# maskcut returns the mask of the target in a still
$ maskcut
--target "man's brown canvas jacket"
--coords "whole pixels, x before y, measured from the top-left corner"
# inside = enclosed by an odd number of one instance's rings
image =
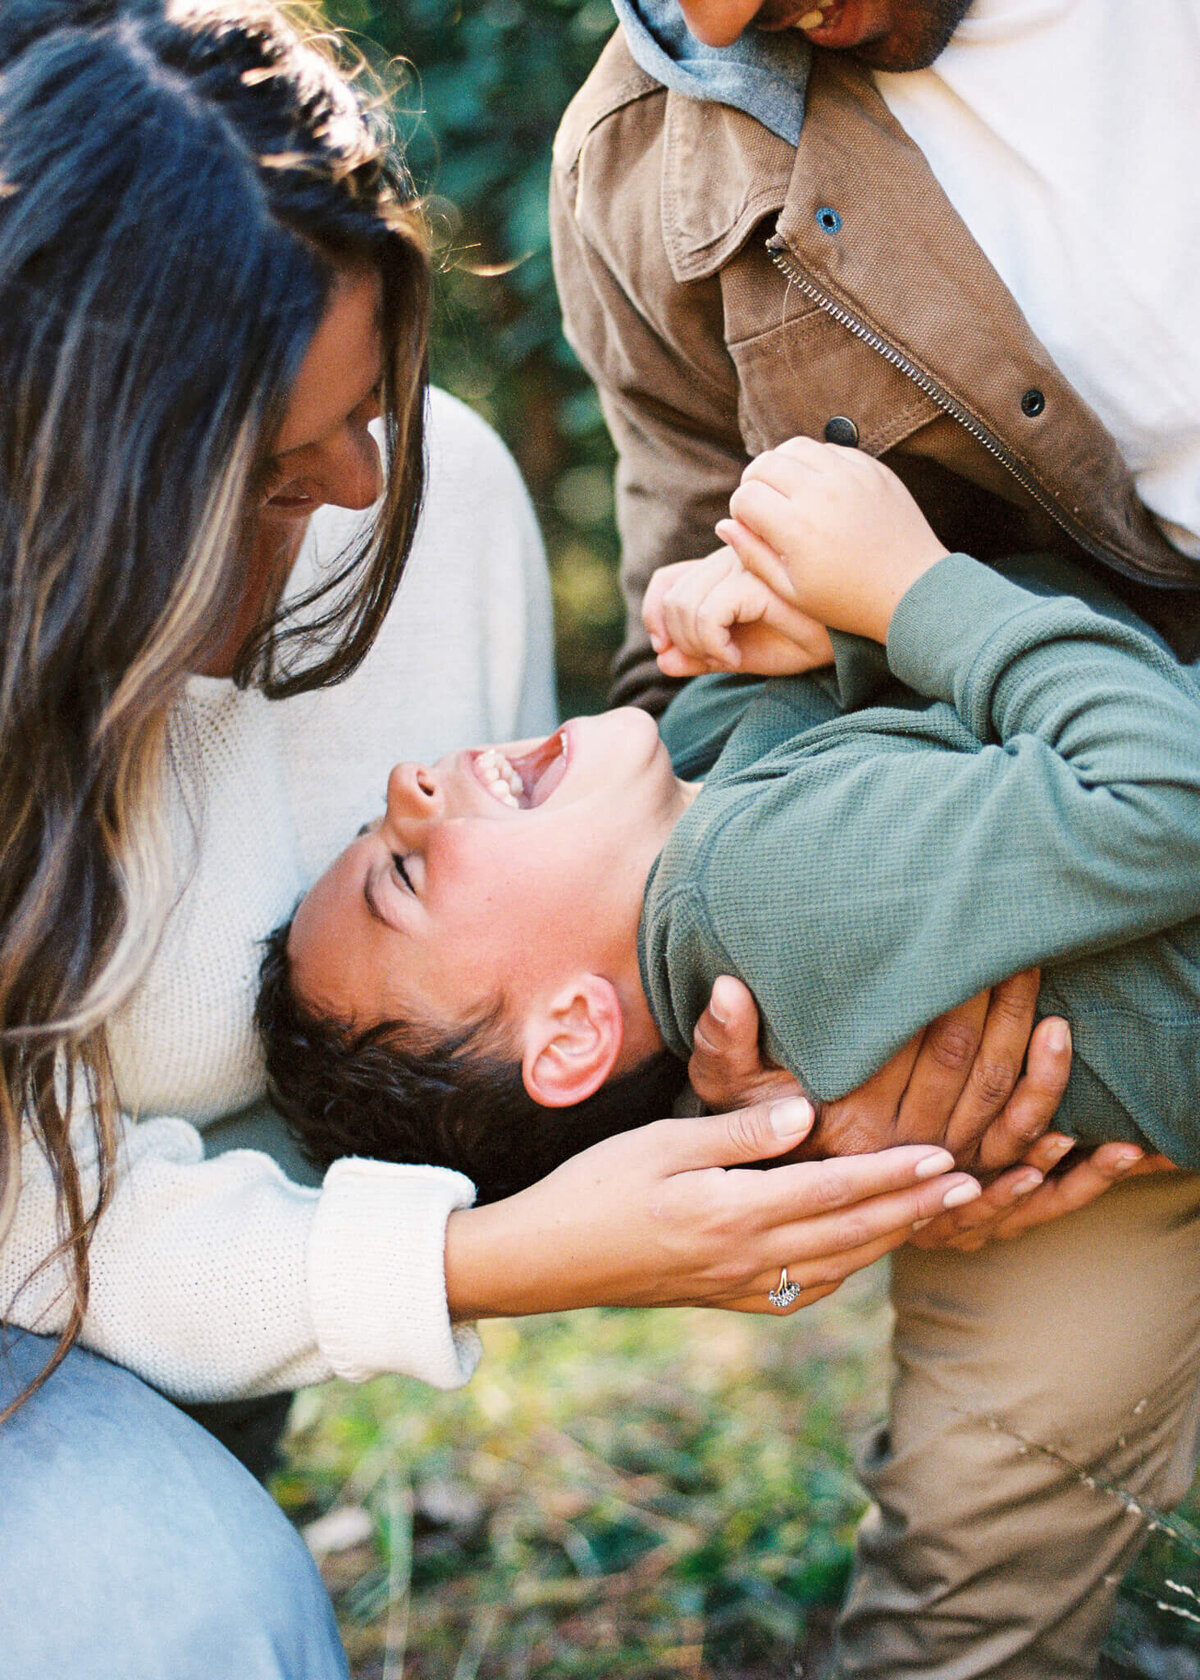
[[[675,687],[658,674],[639,616],[647,579],[658,565],[711,552],[714,528],[748,459],[794,434],[850,442],[882,457],[904,478],[946,546],[991,561],[1016,552],[1052,551],[1103,567],[1136,607],[1190,658],[1200,647],[1200,567],[1169,544],[1143,506],[1114,440],[1058,370],[864,70],[837,55],[815,52],[803,132],[796,150],[740,111],[670,93],[636,66],[618,30],[563,120],[556,143],[551,196],[555,261],[567,335],[598,386],[619,453],[618,512],[630,630],[617,662],[614,698],[660,709]]]

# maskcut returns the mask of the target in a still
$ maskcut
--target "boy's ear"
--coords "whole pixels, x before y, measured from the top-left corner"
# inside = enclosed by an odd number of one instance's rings
[[[552,1108],[575,1105],[595,1093],[609,1076],[620,1053],[624,1031],[623,1012],[614,984],[598,975],[588,974],[575,977],[545,1004],[538,1007],[527,1017],[523,1034],[522,1075],[527,1094],[539,1105]]]

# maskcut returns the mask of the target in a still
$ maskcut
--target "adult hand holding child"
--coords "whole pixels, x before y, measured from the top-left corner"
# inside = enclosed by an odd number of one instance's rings
[[[507,1200],[450,1214],[446,1242],[447,1297],[457,1318],[530,1313],[600,1304],[635,1306],[709,1305],[761,1314],[784,1266],[802,1291],[786,1310],[796,1310],[830,1293],[854,1272],[905,1241],[913,1225],[977,1198],[978,1188],[940,1147],[909,1146],[851,1158],[785,1164],[768,1172],[748,1170],[801,1144],[813,1124],[813,1108],[804,1098],[792,1098],[715,1116],[661,1121],[608,1139],[571,1158],[547,1177]]]
[[[646,593],[643,614],[663,672],[674,677],[722,670],[773,677],[813,670],[834,656],[824,625],[884,641],[895,606],[914,581],[947,554],[898,477],[873,457],[796,437],[751,461],[717,531],[727,546],[703,559],[659,568]],[[1085,1206],[1128,1173],[1161,1170],[1171,1164],[1130,1144],[1103,1144],[1058,1177],[1045,1178],[1071,1150],[1070,1137],[1047,1130],[1071,1071],[1070,1029],[1055,1016],[1034,1024],[1040,974],[1034,969],[1013,977],[935,1020],[857,1090],[821,1108],[818,1121],[800,1148],[806,1156],[852,1153],[918,1139],[950,1148],[959,1164],[989,1176],[983,1197],[930,1223],[916,1240],[923,1246],[977,1248],[992,1238],[1008,1238]],[[788,1073],[762,1062],[757,1009],[747,987],[726,976],[721,1020],[710,1006],[698,1028],[691,1082],[716,1108],[797,1088]]]

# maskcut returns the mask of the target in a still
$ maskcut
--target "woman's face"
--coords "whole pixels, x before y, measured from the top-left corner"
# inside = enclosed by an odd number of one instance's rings
[[[244,642],[280,598],[310,516],[323,504],[366,510],[382,495],[383,477],[379,449],[368,427],[380,414],[379,390],[383,372],[380,278],[373,271],[342,271],[335,282],[328,306],[298,372],[257,493],[247,572],[241,596],[211,653],[206,652],[199,667],[206,675],[229,676]]]

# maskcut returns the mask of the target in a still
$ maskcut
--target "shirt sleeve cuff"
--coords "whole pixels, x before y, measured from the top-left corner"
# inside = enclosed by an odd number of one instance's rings
[[[940,560],[911,585],[893,611],[887,642],[887,658],[894,675],[918,693],[955,704],[956,686],[1001,624],[1038,604],[1025,589],[965,554],[953,553]]]
[[[434,1167],[349,1159],[336,1162],[328,1171],[314,1217],[308,1248],[309,1290],[317,1342],[336,1375],[358,1382],[386,1372],[407,1374],[440,1388],[460,1387],[472,1374],[482,1351],[474,1326],[451,1324],[446,1301],[444,1255],[446,1222],[451,1211],[473,1204],[475,1189],[464,1175]]]

